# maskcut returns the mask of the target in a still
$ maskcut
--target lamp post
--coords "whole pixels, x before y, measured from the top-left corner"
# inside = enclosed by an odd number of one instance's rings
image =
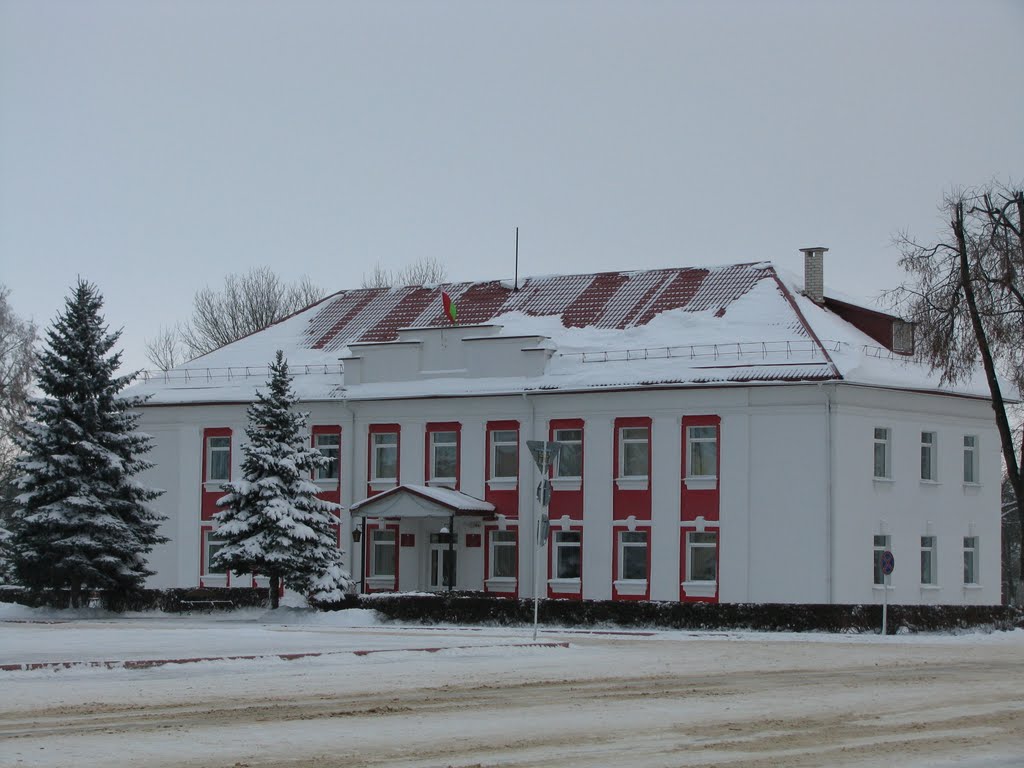
[[[365,562],[365,547],[360,547],[360,594],[365,594],[365,575],[366,571]],[[360,544],[365,526],[365,517],[360,522],[360,527],[353,529],[352,534],[352,539],[355,544]]]

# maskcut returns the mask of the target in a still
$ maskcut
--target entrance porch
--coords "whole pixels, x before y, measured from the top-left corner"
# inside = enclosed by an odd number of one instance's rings
[[[361,559],[360,592],[399,591],[483,590],[485,586],[486,548],[485,522],[495,519],[495,506],[490,503],[452,489],[420,485],[400,485],[352,505],[350,511],[357,526],[362,555]]]

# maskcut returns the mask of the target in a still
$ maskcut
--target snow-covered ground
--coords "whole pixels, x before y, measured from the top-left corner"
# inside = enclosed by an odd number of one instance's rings
[[[287,610],[202,616],[140,615],[124,617],[0,606],[0,667],[63,661],[71,666],[0,672],[0,766],[281,766],[326,768],[336,766],[729,766],[1024,766],[1024,632],[904,636],[612,631],[604,634],[543,628],[535,645],[530,628],[505,629],[382,625],[371,610],[315,614]],[[135,668],[97,666],[95,662],[180,660],[215,659]],[[319,654],[285,661],[281,654]]]

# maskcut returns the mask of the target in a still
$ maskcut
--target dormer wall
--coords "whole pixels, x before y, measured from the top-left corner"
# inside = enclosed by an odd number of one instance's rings
[[[410,381],[439,378],[532,377],[543,375],[548,360],[553,353],[553,346],[548,337],[538,335],[500,336],[501,325],[477,325],[399,329],[397,341],[357,343],[349,344],[349,354],[340,358],[345,365],[345,386],[361,384]]]

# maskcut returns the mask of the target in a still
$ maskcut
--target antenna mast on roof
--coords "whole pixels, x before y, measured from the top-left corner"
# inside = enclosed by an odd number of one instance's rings
[[[516,227],[515,246],[515,264],[514,291],[518,291],[518,252],[519,230],[518,226]]]

